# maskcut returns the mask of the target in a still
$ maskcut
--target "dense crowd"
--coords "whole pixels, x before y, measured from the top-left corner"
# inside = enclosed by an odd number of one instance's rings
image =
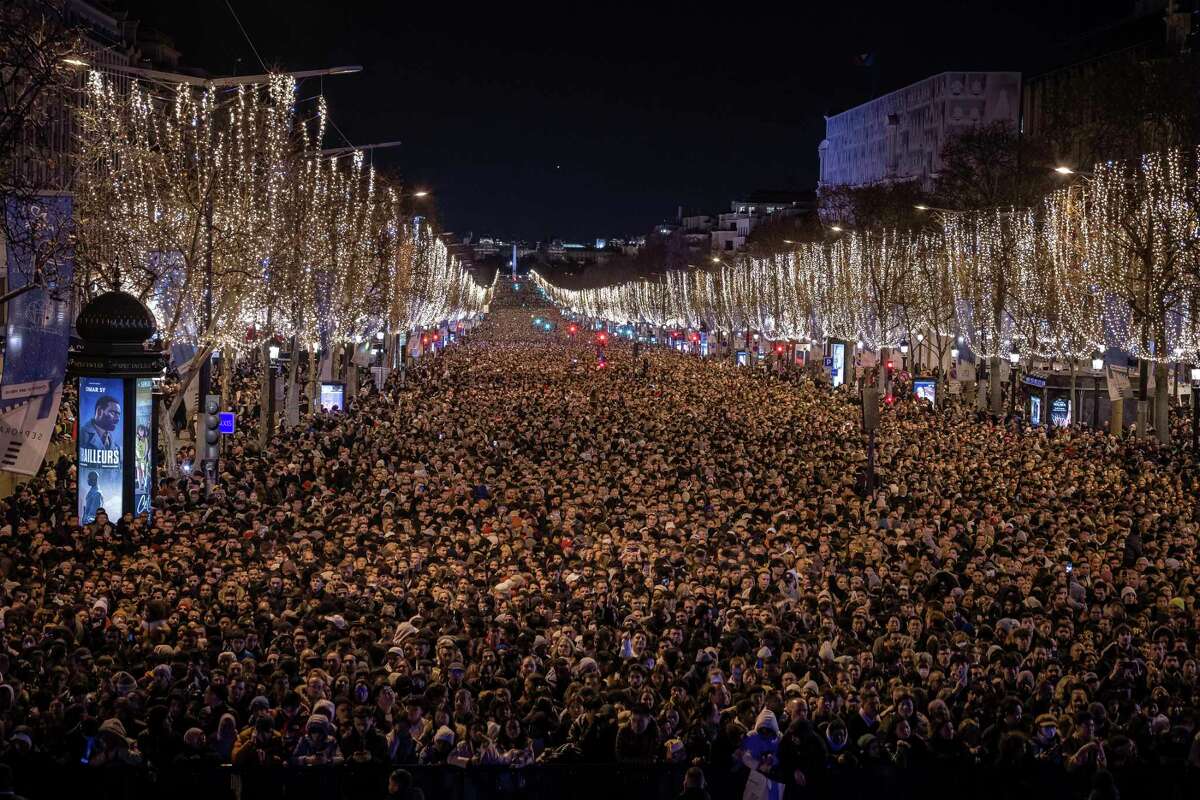
[[[257,767],[676,763],[734,776],[749,797],[778,798],[861,768],[897,770],[952,764],[1062,773],[1103,796],[1136,766],[1200,769],[1196,464],[1183,450],[1074,428],[1055,435],[993,424],[962,409],[933,410],[907,401],[887,410],[879,438],[880,489],[873,499],[862,492],[863,444],[851,395],[674,352],[610,343],[602,369],[587,335],[534,331],[527,311],[508,295],[469,337],[354,398],[346,413],[319,413],[260,447],[249,421],[225,445],[220,479],[208,499],[196,474],[162,478],[153,521],[125,517],[77,524],[74,467],[64,458],[8,500],[0,535],[0,724],[2,759],[20,773],[54,764]],[[243,417],[254,418],[258,394],[249,371],[236,379]]]

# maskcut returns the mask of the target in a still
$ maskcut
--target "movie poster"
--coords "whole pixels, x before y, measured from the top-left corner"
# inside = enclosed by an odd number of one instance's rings
[[[80,377],[79,383],[78,486],[78,505],[81,524],[94,522],[98,511],[103,508],[112,522],[118,519],[123,511],[123,479],[124,405],[123,380],[119,378]]]
[[[135,516],[151,513],[153,470],[153,448],[152,443],[153,421],[153,380],[149,378],[138,378],[136,382],[135,402],[134,477],[133,499]]]

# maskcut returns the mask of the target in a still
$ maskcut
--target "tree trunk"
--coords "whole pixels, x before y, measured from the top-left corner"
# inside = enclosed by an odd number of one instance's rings
[[[1072,357],[1071,362],[1071,382],[1070,386],[1071,404],[1071,422],[1075,423],[1079,422],[1081,411],[1079,399],[1077,392],[1077,378],[1076,359]]]
[[[222,353],[221,362],[221,378],[219,394],[223,396],[223,404],[226,408],[230,407],[233,400],[232,393],[232,380],[234,355],[228,348]]]
[[[999,356],[992,356],[989,362],[989,400],[990,412],[993,417],[999,417],[1002,412],[1002,388],[1000,380],[1000,364],[1001,360]]]
[[[351,354],[347,365],[346,384],[346,397],[348,402],[350,398],[357,398],[359,391],[359,367],[355,360],[357,353],[357,346],[351,350]],[[391,336],[385,337],[385,345],[390,344]]]
[[[160,409],[159,418],[160,435],[165,455],[167,472],[172,477],[178,477],[178,463],[176,457],[178,449],[178,441],[175,435],[173,418]]]
[[[1168,382],[1169,378],[1169,366],[1164,362],[1156,363],[1154,376],[1155,384],[1155,424],[1157,436],[1160,443],[1165,445],[1171,442],[1169,394]]]
[[[288,377],[286,411],[286,427],[290,429],[299,425],[299,392],[298,375],[300,367],[298,338],[293,335],[291,345],[291,363]]]
[[[886,363],[888,350],[884,347],[880,347],[878,352],[877,365],[877,387],[881,398],[887,396],[887,382]]]
[[[175,459],[178,446],[178,440],[175,434],[174,425],[174,419],[193,380],[199,376],[199,367],[210,355],[210,349],[204,348],[197,352],[182,368],[180,374],[180,383],[176,395],[163,413],[163,417],[167,423],[163,430],[166,434],[167,456],[169,475],[177,476],[178,465]],[[198,400],[198,405],[202,405],[203,399],[201,396]]]
[[[260,347],[261,367],[261,374],[259,442],[260,449],[264,449],[270,437],[272,424],[271,404],[274,400],[272,389],[271,373],[273,368],[271,364],[270,353],[270,340],[265,340]]]
[[[1142,439],[1148,437],[1148,417],[1149,405],[1147,396],[1149,383],[1149,362],[1145,359],[1139,359],[1139,387],[1136,417],[1136,437]]]
[[[1124,416],[1124,400],[1119,398],[1110,402],[1110,418],[1109,429],[1111,435],[1118,436],[1123,432]]]
[[[319,348],[315,347],[309,354],[309,361],[308,382],[306,388],[306,393],[309,400],[309,416],[315,416],[319,408],[320,371],[321,367]]]

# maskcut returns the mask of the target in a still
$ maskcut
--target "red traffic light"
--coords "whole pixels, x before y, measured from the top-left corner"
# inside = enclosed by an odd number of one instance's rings
[[[894,364],[892,360],[888,360],[886,363],[886,368],[890,371],[894,368]]]
[[[783,354],[785,349],[784,345],[780,344],[775,344],[775,352],[778,354]]]
[[[607,342],[608,338],[607,332],[602,331],[597,334],[597,340],[600,344],[604,344]]]
[[[700,337],[699,333],[692,333],[690,338],[694,342],[698,342],[700,341]]]
[[[573,336],[577,331],[578,329],[576,325],[572,324],[568,326],[568,333]]]

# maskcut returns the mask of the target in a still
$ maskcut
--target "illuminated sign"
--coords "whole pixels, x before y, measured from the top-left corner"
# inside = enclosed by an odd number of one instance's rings
[[[78,508],[81,524],[94,522],[99,511],[104,510],[110,520],[117,520],[123,512],[123,448],[125,437],[124,381],[120,378],[80,377],[79,383],[80,420],[77,453],[78,472],[77,491]]]
[[[344,399],[344,384],[339,382],[323,382],[320,386],[320,406],[322,411],[344,410],[345,406]]]
[[[154,451],[153,444],[153,378],[136,378],[135,397],[134,471],[133,490],[133,511],[135,516],[151,513]]]

